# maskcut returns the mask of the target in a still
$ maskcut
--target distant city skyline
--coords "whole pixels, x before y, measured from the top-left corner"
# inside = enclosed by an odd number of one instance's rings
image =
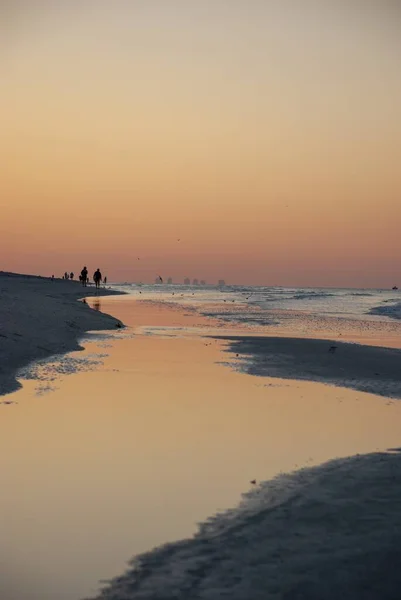
[[[401,284],[401,75],[401,6],[390,0],[317,1],[203,0],[195,3],[184,0],[95,0],[46,3],[16,0],[10,4],[2,29],[0,64],[2,73],[0,158],[2,166],[0,240],[1,269],[44,275],[100,266],[111,280],[152,282],[159,273],[181,282],[187,274],[213,282],[224,276],[231,283],[292,286],[389,287]]]

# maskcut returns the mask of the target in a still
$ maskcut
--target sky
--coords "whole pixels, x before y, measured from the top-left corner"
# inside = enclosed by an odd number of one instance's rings
[[[401,282],[401,6],[397,0],[19,0],[0,0],[0,270],[60,276],[65,270],[79,272],[85,263],[93,271],[99,266],[111,281],[153,281],[158,274],[181,282],[185,276],[214,282],[221,278],[232,284],[315,286],[390,287]]]

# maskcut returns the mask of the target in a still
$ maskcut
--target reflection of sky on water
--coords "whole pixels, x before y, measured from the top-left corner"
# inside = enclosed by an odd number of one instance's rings
[[[89,334],[86,352],[69,355],[72,360],[88,361],[89,369],[77,369],[67,378],[64,367],[51,371],[57,390],[35,397],[38,380],[25,381],[23,389],[11,396],[19,405],[2,407],[0,426],[0,469],[2,473],[2,492],[0,496],[0,559],[13,584],[16,596],[8,600],[74,600],[95,593],[98,581],[120,574],[131,555],[194,533],[197,523],[221,510],[235,505],[253,478],[260,482],[278,473],[333,458],[399,445],[401,430],[401,406],[362,393],[309,383],[262,379],[232,371],[215,363],[222,359],[220,345],[196,336],[201,317],[192,313],[187,316],[152,305],[103,298],[101,308],[134,328],[112,334]],[[139,325],[195,327],[189,336],[140,335]],[[107,356],[100,357],[99,344],[112,343]]]
[[[117,300],[121,308],[133,298],[159,306],[167,305],[174,311],[181,311],[183,306],[186,312],[195,319],[197,315],[209,318],[214,327],[228,327],[253,334],[259,332],[265,335],[280,335],[294,337],[307,337],[348,340],[366,344],[400,347],[401,331],[401,320],[389,317],[398,315],[394,305],[399,299],[393,291],[367,290],[267,288],[247,288],[235,287],[198,289],[186,286],[137,286],[131,285],[116,287],[127,290],[130,294]]]
[[[94,297],[92,305],[93,309],[97,311],[101,311],[101,302],[99,297],[95,298]]]

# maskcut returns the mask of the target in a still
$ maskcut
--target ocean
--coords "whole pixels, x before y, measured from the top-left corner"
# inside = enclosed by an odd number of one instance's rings
[[[401,318],[401,290],[361,289],[325,288],[295,288],[255,286],[251,287],[241,286],[197,286],[174,284],[153,284],[117,283],[112,286],[131,294],[137,294],[141,292],[144,296],[172,302],[198,305],[229,302],[238,302],[244,310],[257,308],[262,311],[269,311],[277,309],[301,311],[312,314],[366,318],[373,314]]]
[[[398,567],[401,556],[401,510],[399,500],[401,489],[401,454],[396,447],[387,452],[378,452],[331,461],[311,468],[305,467],[288,475],[282,474],[262,483],[246,494],[237,508],[219,513],[199,525],[198,531],[193,537],[161,546],[134,558],[125,574],[111,581],[97,598],[107,600],[217,600],[221,598],[236,600],[347,600],[394,600],[399,597],[401,574]],[[367,344],[400,347],[401,295],[394,290],[305,289],[229,286],[224,288],[171,285],[144,285],[122,284],[119,288],[147,302],[183,306],[187,310],[206,316],[219,323],[225,336],[231,328],[249,335],[269,335],[279,331],[280,335],[334,339],[341,335],[349,341],[362,341]],[[155,333],[164,335],[168,329],[160,327]]]
[[[88,287],[87,307],[112,315],[128,326],[109,332],[90,331],[80,340],[83,350],[35,361],[19,371],[22,387],[2,404],[0,459],[3,481],[0,506],[3,517],[0,556],[4,573],[0,594],[5,600],[199,600],[360,600],[394,600],[399,598],[401,546],[401,318],[399,290],[309,289],[117,284],[127,295],[103,297]]]
[[[269,335],[275,328],[286,335],[306,337],[336,336],[343,329],[348,340],[369,343],[382,339],[397,347],[399,330],[397,320],[401,320],[401,290],[309,288],[258,287],[230,286],[203,286],[124,284],[115,284],[116,288],[143,300],[160,301],[174,305],[183,306],[205,316],[220,320],[228,329],[230,325],[241,326],[245,329]],[[390,340],[393,333],[396,337],[395,342]]]

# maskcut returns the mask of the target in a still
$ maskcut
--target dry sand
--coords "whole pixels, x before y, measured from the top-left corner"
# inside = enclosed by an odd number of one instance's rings
[[[63,353],[81,349],[78,341],[85,331],[115,329],[119,323],[115,318],[91,309],[88,304],[76,301],[86,295],[93,295],[95,291],[93,286],[83,288],[79,282],[45,278],[0,272],[0,395],[17,390],[21,386],[16,379],[18,369],[37,359],[44,358],[57,353]],[[97,294],[108,295],[119,293],[114,291],[101,288]]]

